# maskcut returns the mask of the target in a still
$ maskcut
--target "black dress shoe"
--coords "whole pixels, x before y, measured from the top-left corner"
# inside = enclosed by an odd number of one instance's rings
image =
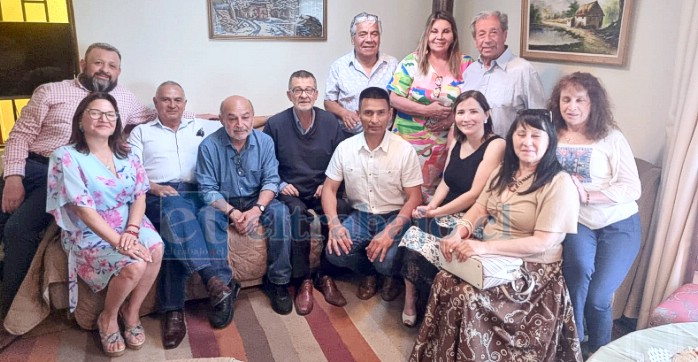
[[[186,324],[183,310],[174,310],[172,311],[167,311],[164,316],[162,329],[163,333],[163,345],[165,349],[172,349],[177,348],[184,338],[186,334]]]
[[[292,300],[290,296],[286,285],[280,285],[274,284],[266,279],[264,280],[263,289],[264,291],[270,299],[271,304],[272,308],[276,313],[284,315],[290,314],[293,308],[293,304]]]
[[[231,293],[228,295],[216,305],[211,307],[211,309],[208,315],[209,321],[212,327],[216,329],[221,329],[227,327],[232,321],[234,312],[233,307],[235,301],[240,290],[240,286],[236,281],[231,281],[230,286]]]

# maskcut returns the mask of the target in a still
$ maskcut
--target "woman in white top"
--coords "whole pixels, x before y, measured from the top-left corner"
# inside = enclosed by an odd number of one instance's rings
[[[637,201],[641,192],[640,182],[634,158],[629,145],[614,121],[606,91],[597,79],[589,73],[576,72],[562,78],[554,88],[548,106],[558,132],[558,158],[564,169],[572,175],[578,192],[581,205],[577,234],[568,234],[563,245],[563,272],[571,295],[578,332],[581,340],[588,334],[587,353],[591,353],[611,341],[612,321],[611,303],[613,294],[623,281],[640,248],[641,235]]]

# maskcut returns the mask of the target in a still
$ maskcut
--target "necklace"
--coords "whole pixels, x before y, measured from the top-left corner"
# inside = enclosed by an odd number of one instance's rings
[[[525,182],[532,177],[533,177],[534,173],[530,173],[530,174],[520,179],[517,179],[514,175],[512,178],[512,182],[508,184],[508,190],[512,192],[517,192],[518,188]]]

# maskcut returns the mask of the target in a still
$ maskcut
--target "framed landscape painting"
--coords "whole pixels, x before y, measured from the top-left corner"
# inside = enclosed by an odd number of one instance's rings
[[[327,0],[207,0],[209,13],[209,38],[214,39],[265,39],[288,40],[326,40],[327,14],[326,8]]]
[[[633,0],[522,0],[521,57],[532,60],[543,60],[620,65],[625,64],[631,24]]]

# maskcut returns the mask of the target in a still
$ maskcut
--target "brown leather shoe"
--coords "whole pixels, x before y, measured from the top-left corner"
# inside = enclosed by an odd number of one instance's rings
[[[336,285],[332,278],[330,276],[324,275],[317,281],[316,287],[323,295],[326,302],[332,305],[340,307],[346,306],[347,302],[343,295]]]
[[[313,288],[312,279],[305,279],[300,286],[297,291],[294,301],[295,306],[297,314],[303,316],[308,314],[312,311],[313,307],[313,295],[312,297]]]
[[[400,279],[395,278],[391,277],[384,277],[381,293],[381,296],[384,301],[392,301],[396,299],[401,293],[401,283]]]
[[[162,334],[163,341],[163,345],[165,349],[172,349],[177,348],[184,338],[186,334],[186,324],[183,310],[175,310],[171,311],[167,311],[162,321],[163,325],[162,327],[163,335]]]
[[[377,290],[377,276],[375,275],[364,276],[360,282],[359,287],[357,293],[357,297],[360,299],[365,300],[369,299],[375,295]]]

